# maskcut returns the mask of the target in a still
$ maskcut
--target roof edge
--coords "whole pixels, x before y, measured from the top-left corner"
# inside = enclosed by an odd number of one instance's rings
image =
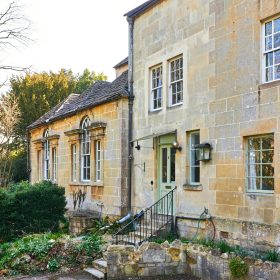
[[[124,14],[124,16],[128,17],[129,18],[134,18],[144,13],[150,8],[151,8],[156,5],[163,0],[151,0],[144,2],[144,3],[137,7]]]
[[[36,125],[32,126],[32,124],[27,127],[26,130],[29,131],[55,122],[62,119],[67,118],[85,110],[87,110],[91,108],[94,108],[101,105],[115,101],[122,99],[122,98],[127,99],[129,97],[122,94],[118,94],[110,99],[105,100],[107,101],[102,101],[93,105],[87,106],[80,108],[77,109],[64,115],[58,116],[53,118],[47,122],[40,123]]]

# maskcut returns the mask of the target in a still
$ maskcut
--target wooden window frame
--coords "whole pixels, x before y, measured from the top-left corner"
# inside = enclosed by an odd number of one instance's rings
[[[201,168],[200,166],[200,162],[199,161],[199,165],[194,165],[192,164],[195,159],[194,158],[196,150],[198,150],[193,147],[194,144],[200,144],[198,143],[193,143],[193,137],[194,135],[198,135],[199,137],[199,143],[200,141],[200,132],[201,131],[197,130],[189,133],[189,169],[190,174],[189,179],[191,185],[200,185],[200,173],[199,176],[199,182],[195,182],[193,179],[193,169],[199,167],[199,173]]]
[[[183,94],[184,84],[183,80],[184,74],[184,62],[183,55],[180,55],[173,59],[169,60],[169,102],[169,107],[177,106],[183,104],[183,99],[184,101]],[[179,71],[182,70],[182,75],[179,79],[175,80],[172,80],[172,72],[178,71]],[[173,71],[172,70],[172,63],[182,60],[182,67],[177,68]],[[181,86],[181,91],[177,91],[177,86],[180,82]],[[173,93],[172,85],[176,85],[176,91],[177,92]],[[179,103],[178,100],[178,93],[181,93],[181,100]],[[176,103],[173,103],[173,95],[176,95]],[[181,64],[181,62],[178,63]]]
[[[150,71],[150,82],[151,80],[150,89],[150,109],[152,112],[162,110],[163,104],[163,78],[162,73],[163,75],[163,70],[162,65],[158,65],[153,67],[152,67]],[[160,69],[160,75],[158,76],[154,76],[154,71],[158,71],[156,70]],[[158,85],[154,87],[154,81],[158,79],[160,81]],[[155,101],[157,101],[157,105],[158,107],[155,108]],[[161,106],[159,106],[158,105],[160,99]],[[157,98],[154,98],[155,94],[156,93]]]
[[[274,135],[272,134],[264,134],[266,135],[251,136],[246,138],[246,178],[246,189],[247,193],[256,193],[273,194],[275,190],[275,175],[274,160],[272,160],[272,163],[263,163],[263,155],[262,157],[263,152],[273,151],[273,159],[275,155],[275,150],[273,145],[273,149],[263,149],[262,145],[262,141],[261,140],[261,145],[259,150],[254,149],[250,150],[249,147],[249,140],[252,139],[261,139],[267,137],[273,137],[273,144],[274,142]],[[268,178],[273,179],[273,190],[267,190],[252,188],[250,185],[250,181],[253,179],[257,180],[258,178],[260,181],[260,186],[262,186],[262,180],[265,179],[270,179]],[[264,165],[272,165],[273,169],[273,176],[262,176],[262,166]],[[251,165],[259,165],[260,167],[260,176],[249,176],[249,170]],[[250,160],[250,152],[260,152],[260,162],[255,162],[253,164]]]
[[[279,35],[280,37],[280,28],[278,32],[274,32],[274,23],[276,20],[280,20],[280,16],[277,16],[262,23],[262,51],[263,55],[262,68],[262,79],[264,83],[269,83],[280,80],[280,74],[278,78],[275,78],[275,67],[280,67],[280,61],[279,59],[279,63],[275,64],[275,53],[279,51],[279,57],[280,55],[280,44],[279,46],[275,48],[274,45],[274,38],[275,34]],[[273,75],[272,79],[268,80],[267,81],[266,70],[268,68],[272,68],[272,75]],[[265,33],[266,29],[266,25],[271,22],[272,25],[272,29],[271,34],[267,35]],[[266,50],[266,39],[271,36],[271,42],[272,48],[268,50]],[[266,64],[266,60],[267,56],[271,53],[272,55],[272,64],[268,66]]]

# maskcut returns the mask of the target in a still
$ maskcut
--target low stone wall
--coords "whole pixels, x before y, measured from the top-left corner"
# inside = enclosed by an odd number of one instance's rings
[[[108,247],[107,255],[108,267],[108,280],[113,279],[124,279],[128,277],[143,276],[177,275],[189,273],[204,280],[228,280],[232,279],[230,275],[229,263],[234,254],[220,254],[218,250],[212,250],[205,246],[190,244],[183,244],[177,240],[170,244],[166,242],[162,244],[152,243],[144,243],[138,249],[133,246],[117,245],[112,245]],[[260,259],[255,261],[248,257],[243,260],[249,264],[249,276],[245,279],[256,280],[280,280],[280,263],[262,262]]]
[[[216,232],[216,238],[225,240],[228,244],[233,245],[238,245],[245,248],[250,248],[254,247],[260,251],[266,251],[270,249],[279,247],[280,233],[280,225],[276,224],[271,225],[239,220],[218,218],[213,218],[215,226]],[[177,229],[180,236],[186,238],[190,240],[195,236],[199,239],[206,239],[207,237],[211,239],[213,236],[213,225],[208,221],[201,221],[199,226],[199,230],[197,230],[198,225],[198,221],[195,221],[187,219],[178,219]]]
[[[77,235],[81,233],[84,229],[89,228],[91,227],[96,219],[98,219],[98,215],[97,211],[96,213],[92,211],[91,212],[81,211],[77,211],[75,212],[70,212],[68,213],[69,225],[69,232],[72,234]]]

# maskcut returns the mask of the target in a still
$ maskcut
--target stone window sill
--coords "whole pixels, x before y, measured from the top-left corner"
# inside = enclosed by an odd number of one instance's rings
[[[189,184],[184,184],[183,187],[184,190],[189,191],[201,191],[203,190],[203,186],[201,184],[197,185]]]
[[[275,81],[264,83],[260,85],[259,86],[259,90],[263,90],[271,88],[278,86],[280,86],[280,80],[276,80],[278,81]]]
[[[162,108],[154,110],[149,110],[148,114],[151,115],[158,114],[162,112]]]
[[[253,199],[256,197],[269,197],[274,196],[274,193],[273,192],[269,193],[265,193],[264,191],[264,193],[258,192],[246,192],[246,196],[248,196]]]
[[[183,106],[183,101],[182,103],[174,104],[175,105],[170,105],[166,108],[169,110],[175,109],[174,110],[178,108],[179,107]]]
[[[100,187],[104,187],[104,183],[102,182],[70,182],[69,185],[74,186],[86,186],[97,187],[95,186]]]

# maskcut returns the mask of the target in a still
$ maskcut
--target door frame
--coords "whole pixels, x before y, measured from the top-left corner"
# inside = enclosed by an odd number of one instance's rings
[[[158,138],[157,149],[157,165],[156,163],[157,169],[157,186],[158,190],[156,193],[156,201],[160,199],[161,197],[161,190],[162,192],[161,185],[161,174],[162,170],[161,161],[161,155],[162,147],[165,147],[170,148],[171,151],[173,141],[175,141],[176,134],[169,134],[167,135],[161,136]],[[176,169],[176,154],[175,156],[175,171]],[[176,177],[175,180],[175,186],[174,183],[170,183],[171,185],[173,184],[175,188],[176,182]],[[175,199],[173,205],[175,206]],[[171,191],[173,188],[170,189],[170,190]]]

